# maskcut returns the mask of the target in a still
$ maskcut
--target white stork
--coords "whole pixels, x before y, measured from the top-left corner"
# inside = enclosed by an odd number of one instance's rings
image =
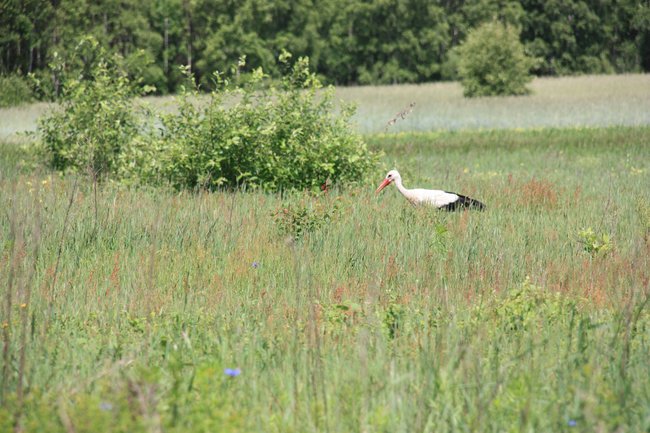
[[[397,170],[392,170],[387,173],[385,178],[376,191],[377,194],[390,184],[394,183],[398,189],[412,205],[420,205],[422,204],[435,206],[437,208],[452,211],[463,208],[475,208],[481,210],[485,209],[485,205],[479,201],[456,193],[439,190],[417,189],[408,189],[403,186],[400,174]]]

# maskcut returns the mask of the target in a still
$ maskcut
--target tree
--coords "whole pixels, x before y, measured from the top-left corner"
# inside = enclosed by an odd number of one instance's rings
[[[469,33],[466,40],[459,48],[459,73],[465,96],[472,97],[478,96],[521,95],[530,93],[526,86],[532,79],[530,70],[534,63],[532,59],[525,54],[523,45],[519,39],[519,31],[514,27],[494,21],[484,24]]]
[[[609,43],[616,40],[611,31],[616,24],[611,22],[616,19],[616,10],[621,9],[610,0],[594,2],[579,0],[550,0],[541,2],[536,0],[520,0],[526,12],[523,19],[522,38],[531,54],[542,59],[536,72],[545,75],[565,75],[575,73],[609,73],[614,72],[608,47]]]
[[[650,7],[647,0],[448,0],[433,2],[428,0],[48,0],[2,0],[0,8],[0,74],[22,76],[32,72],[38,99],[57,98],[66,75],[74,75],[90,65],[87,59],[74,58],[75,48],[85,36],[92,36],[108,53],[119,53],[124,59],[130,79],[137,77],[156,87],[159,93],[176,92],[184,80],[178,66],[188,66],[204,91],[211,90],[214,70],[224,71],[244,54],[248,60],[242,73],[247,74],[260,67],[277,79],[285,72],[275,60],[283,49],[310,59],[310,65],[323,81],[341,84],[382,84],[457,79],[458,47],[471,31],[487,21],[495,20],[518,29],[527,53],[539,59],[533,71],[536,75],[562,75],[582,73],[636,72],[650,69]]]

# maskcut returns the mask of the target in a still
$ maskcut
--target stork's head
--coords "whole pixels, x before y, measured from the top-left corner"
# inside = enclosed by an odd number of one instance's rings
[[[387,174],[385,178],[381,184],[379,186],[376,191],[376,194],[380,192],[387,186],[398,179],[401,180],[400,173],[396,170],[392,170],[387,173]]]

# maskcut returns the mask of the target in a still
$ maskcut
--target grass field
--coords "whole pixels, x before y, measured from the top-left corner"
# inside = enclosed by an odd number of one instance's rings
[[[413,112],[389,128],[390,132],[445,130],[535,128],[547,127],[610,126],[633,126],[650,125],[650,74],[630,74],[551,78],[536,78],[531,85],[532,95],[524,97],[482,98],[469,99],[463,98],[461,85],[452,82],[417,85],[345,87],[337,89],[336,98],[357,104],[358,110],[354,119],[360,133],[384,133],[388,121],[414,103]],[[0,140],[10,138],[15,140],[16,133],[35,130],[37,119],[51,108],[51,104],[40,103],[7,109],[0,109]],[[171,97],[145,98],[155,108],[167,109],[173,102]]]
[[[650,432],[650,148],[650,127],[617,127],[368,135],[371,147],[385,151],[384,168],[399,168],[407,187],[438,187],[467,194],[488,204],[485,212],[443,213],[410,207],[392,186],[375,198],[373,191],[386,173],[379,171],[374,183],[323,195],[280,196],[257,193],[179,193],[161,190],[134,190],[110,184],[95,189],[86,182],[22,168],[23,151],[14,144],[0,144],[0,263],[3,341],[0,431],[11,431],[16,421],[27,432],[524,432]],[[300,240],[289,235],[304,230]]]

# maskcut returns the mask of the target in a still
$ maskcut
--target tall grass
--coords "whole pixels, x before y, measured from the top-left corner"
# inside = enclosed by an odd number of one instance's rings
[[[279,432],[546,431],[646,431],[650,426],[649,312],[650,244],[647,228],[650,128],[616,128],[381,135],[371,137],[371,145],[386,151],[385,168],[398,167],[407,186],[438,187],[468,194],[488,204],[487,212],[444,213],[412,207],[392,188],[375,198],[373,184],[361,189],[288,197],[257,193],[177,193],[162,190],[130,189],[106,183],[95,192],[92,185],[44,173],[15,172],[9,148],[2,148],[0,187],[0,255],[3,341],[9,349],[2,359],[2,397],[0,431],[275,431]],[[298,239],[276,225],[285,210],[321,217],[327,209],[332,217]],[[588,227],[611,236],[612,248],[606,255],[592,255],[579,240],[578,231]],[[224,368],[240,368],[241,376],[224,375]]]

